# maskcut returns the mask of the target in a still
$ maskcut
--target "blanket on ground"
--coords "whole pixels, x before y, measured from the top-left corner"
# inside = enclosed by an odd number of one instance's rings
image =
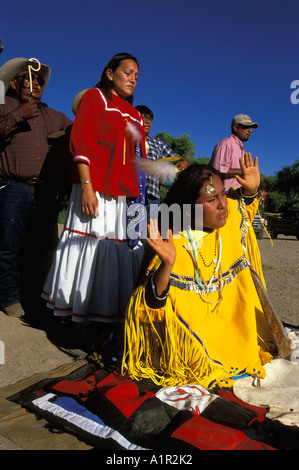
[[[201,387],[192,384],[160,389],[150,380],[146,379],[137,382],[121,375],[118,368],[99,367],[93,362],[87,362],[65,376],[44,379],[7,398],[48,421],[54,427],[73,434],[96,449],[134,451],[138,450],[171,451],[175,453],[200,450],[248,450],[299,449],[299,427],[286,425],[267,416],[269,406],[256,406],[245,402],[231,389],[218,389],[212,394]]]

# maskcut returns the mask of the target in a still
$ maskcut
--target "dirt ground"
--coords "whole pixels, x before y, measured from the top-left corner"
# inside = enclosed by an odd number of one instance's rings
[[[269,296],[274,308],[280,319],[284,322],[297,327],[299,326],[299,240],[292,236],[279,235],[277,239],[273,241],[273,246],[265,233],[263,240],[258,240],[261,256],[264,275]]]
[[[75,354],[81,351],[86,355],[86,348],[82,348],[81,337],[75,329],[56,320],[47,308],[38,313],[40,318],[31,321],[8,317],[0,311],[0,388],[12,385],[42,372],[46,373],[76,360]],[[284,322],[299,328],[299,290],[298,286],[299,270],[299,241],[294,237],[287,237],[280,235],[272,244],[265,234],[263,239],[258,241],[261,254],[263,269],[269,295],[273,305],[280,319]],[[22,450],[13,441],[0,434],[0,450]]]
[[[50,312],[46,315],[43,311],[41,315],[48,316],[46,326],[36,325],[24,322],[20,319],[12,318],[0,313],[0,387],[10,385],[43,371],[49,371],[63,364],[73,361],[74,357],[61,348],[74,348],[79,347],[76,343],[76,335],[72,336],[74,332],[67,326],[55,321]],[[294,237],[286,237],[281,235],[272,243],[265,235],[263,240],[258,241],[260,249],[264,274],[271,301],[278,315],[282,321],[295,326],[299,326],[299,288],[298,284],[299,274],[299,241]]]

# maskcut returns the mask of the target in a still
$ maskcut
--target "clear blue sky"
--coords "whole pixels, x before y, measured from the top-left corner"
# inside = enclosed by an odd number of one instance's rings
[[[34,57],[52,67],[51,79],[42,98],[49,106],[62,111],[72,119],[71,105],[74,97],[81,90],[97,83],[103,68],[113,54],[120,52],[130,52],[138,58],[140,65],[140,74],[133,104],[147,104],[154,112],[153,134],[164,130],[177,137],[186,133],[195,144],[196,157],[210,156],[217,141],[229,135],[231,118],[238,113],[248,113],[260,126],[245,145],[246,150],[259,157],[261,174],[271,175],[286,165],[292,165],[299,157],[299,106],[291,103],[291,83],[299,78],[298,48],[299,44],[299,0],[293,0],[147,0],[52,0],[48,2],[33,0],[6,2],[1,5],[0,36],[4,43],[4,50],[0,57],[0,65],[14,57]]]

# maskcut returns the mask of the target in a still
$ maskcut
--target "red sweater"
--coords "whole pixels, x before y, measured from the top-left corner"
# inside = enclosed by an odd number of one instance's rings
[[[140,113],[130,104],[113,93],[110,101],[99,88],[92,88],[87,91],[81,100],[72,129],[70,146],[75,162],[82,162],[89,165],[92,184],[94,190],[115,196],[135,197],[139,195],[139,189],[137,173],[135,149],[136,138],[140,140],[142,157],[146,159],[145,144],[145,139],[143,123]]]

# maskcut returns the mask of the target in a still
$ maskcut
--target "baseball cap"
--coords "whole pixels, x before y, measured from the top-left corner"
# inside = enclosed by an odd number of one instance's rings
[[[237,116],[236,114],[232,120],[232,126],[236,124],[240,124],[246,126],[254,128],[258,128],[259,126],[259,124],[254,122],[253,123],[249,115],[243,114],[238,114]]]

